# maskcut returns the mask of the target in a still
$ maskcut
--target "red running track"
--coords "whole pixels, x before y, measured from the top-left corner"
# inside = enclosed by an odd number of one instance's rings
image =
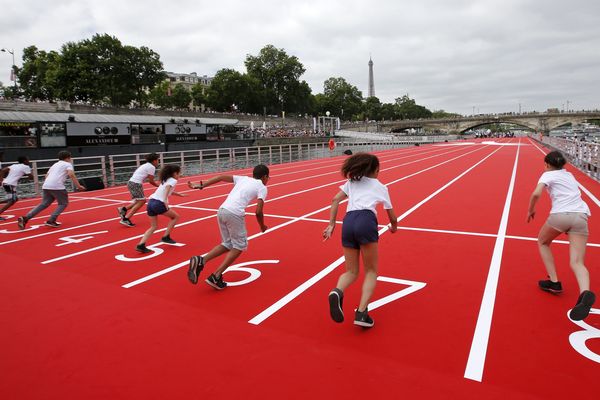
[[[19,232],[14,218],[0,225],[2,345],[0,395],[2,399],[259,398],[400,398],[554,398],[592,396],[600,390],[600,310],[595,308],[584,324],[571,322],[566,314],[577,298],[577,285],[568,266],[568,244],[553,244],[564,293],[556,297],[537,290],[537,281],[545,276],[534,239],[550,208],[547,196],[539,203],[536,221],[525,223],[528,198],[542,172],[544,149],[527,138],[417,147],[379,152],[381,171],[379,179],[388,185],[401,228],[393,235],[382,226],[380,242],[380,281],[370,307],[376,326],[368,331],[352,325],[352,311],[359,299],[359,283],[347,290],[345,303],[346,323],[336,324],[329,319],[326,297],[344,267],[338,229],[328,243],[320,239],[328,216],[330,202],[343,180],[339,173],[342,157],[271,166],[266,222],[270,229],[261,235],[253,216],[248,215],[249,249],[224,276],[231,286],[219,293],[202,281],[218,261],[209,262],[196,287],[185,278],[189,256],[206,252],[220,241],[214,214],[232,186],[223,183],[201,191],[185,189],[187,178],[181,179],[179,189],[190,196],[172,199],[182,219],[172,234],[180,245],[158,245],[150,256],[142,256],[133,249],[149,222],[143,211],[133,219],[137,226],[130,229],[119,224],[115,208],[129,199],[125,187],[71,194],[71,203],[60,219],[63,225],[58,230],[43,226],[49,210],[30,222],[28,231]],[[597,292],[600,269],[600,224],[595,216],[599,211],[600,184],[571,168],[583,187],[592,214],[586,263]],[[36,204],[37,200],[23,200],[10,211],[20,216]],[[157,243],[161,236],[158,232],[149,243]]]

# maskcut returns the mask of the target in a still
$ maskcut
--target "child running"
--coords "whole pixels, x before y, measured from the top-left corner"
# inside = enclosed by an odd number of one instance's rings
[[[269,168],[261,164],[254,167],[253,172],[253,178],[242,176],[221,175],[214,177],[199,185],[188,182],[188,187],[196,189],[202,189],[218,182],[233,182],[234,186],[225,201],[218,210],[217,215],[222,242],[211,250],[204,256],[191,256],[188,273],[188,279],[192,284],[196,284],[200,273],[208,261],[223,254],[228,253],[218,268],[206,279],[206,283],[218,290],[224,289],[227,285],[222,276],[223,272],[247,249],[247,233],[245,221],[245,209],[252,200],[257,199],[256,217],[262,233],[268,229],[264,222],[263,208],[267,193],[266,185],[269,179]]]
[[[75,175],[72,163],[71,153],[67,151],[60,151],[58,154],[59,161],[52,165],[46,174],[44,182],[42,186],[43,191],[41,203],[24,216],[18,218],[18,225],[21,230],[25,229],[27,222],[33,218],[39,213],[51,205],[54,200],[59,204],[45,224],[50,227],[57,228],[61,225],[56,221],[58,217],[68,205],[68,194],[64,184],[68,176],[70,178],[77,189],[81,191],[86,191],[85,187],[80,184]]]
[[[348,197],[347,213],[344,218],[342,228],[342,243],[345,260],[346,271],[339,277],[336,288],[331,291],[328,296],[331,318],[336,322],[341,323],[345,319],[342,311],[344,290],[358,278],[359,270],[359,259],[362,254],[365,272],[360,303],[355,313],[354,324],[368,329],[374,325],[373,319],[369,316],[367,306],[376,286],[378,262],[378,223],[376,215],[376,206],[381,202],[387,213],[392,234],[397,231],[397,222],[395,213],[392,206],[387,187],[380,183],[377,179],[379,171],[379,161],[376,156],[366,153],[358,153],[346,159],[341,169],[342,175],[349,179],[333,199],[331,209],[329,226],[322,232],[325,240],[331,237],[335,228],[339,203]]]
[[[1,214],[8,209],[18,201],[17,190],[17,186],[20,179],[24,176],[31,178],[33,175],[30,167],[28,158],[24,156],[20,156],[17,163],[1,169],[0,172],[0,185],[2,185],[7,195],[5,199],[0,202],[1,203],[6,203],[0,208],[0,221],[7,220]]]
[[[535,214],[535,206],[541,195],[544,188],[548,191],[552,205],[549,216],[539,232],[538,243],[540,254],[550,279],[538,281],[540,289],[555,294],[561,293],[563,289],[561,283],[558,279],[556,268],[550,246],[553,240],[562,233],[567,233],[570,245],[570,263],[579,286],[580,294],[575,305],[569,315],[572,320],[578,321],[587,317],[595,300],[595,294],[590,291],[590,282],[589,273],[584,264],[584,260],[588,234],[588,218],[591,214],[588,205],[582,200],[577,181],[571,173],[564,169],[566,160],[560,151],[553,151],[544,156],[545,170],[530,198],[527,222],[533,221]]]
[[[173,191],[176,185],[180,175],[180,167],[176,165],[165,165],[160,172],[160,184],[156,190],[150,197],[147,207],[147,213],[151,221],[151,226],[144,234],[141,240],[136,247],[137,252],[148,253],[152,251],[145,246],[147,241],[157,228],[158,224],[158,215],[163,215],[171,219],[168,224],[164,236],[160,239],[163,243],[173,244],[177,243],[169,235],[175,226],[180,216],[173,210],[169,208],[168,201],[168,197],[172,194],[183,198],[188,195]]]
[[[137,168],[128,182],[127,186],[132,198],[131,203],[127,206],[119,207],[118,212],[121,218],[120,224],[130,227],[136,226],[130,219],[145,202],[146,204],[146,199],[143,188],[143,182],[147,179],[150,184],[156,187],[160,186],[154,179],[159,161],[159,157],[156,153],[152,153],[146,156],[146,163]]]

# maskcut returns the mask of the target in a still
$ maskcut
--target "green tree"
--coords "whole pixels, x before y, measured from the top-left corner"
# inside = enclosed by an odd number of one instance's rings
[[[181,84],[177,84],[172,91],[172,103],[175,108],[180,109],[188,109],[192,99],[190,92]]]
[[[170,87],[170,81],[163,81],[158,84],[150,91],[149,98],[152,103],[162,109],[168,109],[173,107],[173,99]]]
[[[331,77],[324,82],[324,90],[325,106],[328,108],[324,110],[320,110],[320,112],[330,111],[332,115],[336,116],[349,121],[353,116],[357,115],[361,112],[363,104],[362,101],[362,92],[360,91],[354,86],[348,83],[345,79],[340,77],[338,78]]]
[[[400,119],[409,119],[430,118],[432,114],[430,110],[429,110],[423,106],[416,104],[415,100],[411,99],[408,95],[405,95],[400,98],[396,98],[395,103],[397,109],[398,115]]]
[[[18,72],[18,77],[23,95],[30,100],[54,100],[56,93],[55,82],[54,77],[59,55],[56,51],[47,52],[38,50],[36,46],[31,46],[23,49],[22,67]]]
[[[247,55],[245,62],[248,75],[256,80],[259,84],[262,90],[261,96],[264,102],[264,106],[267,112],[273,114],[277,114],[283,111],[298,111],[297,107],[306,103],[306,99],[298,99],[297,96],[307,96],[306,89],[298,80],[306,70],[296,56],[288,56],[284,49],[278,49],[271,45],[267,45],[262,48],[257,56]]]
[[[234,70],[225,68],[218,71],[215,75],[210,86],[206,91],[207,105],[217,111],[232,111],[235,104],[236,109],[243,112],[260,112],[260,85],[257,80],[249,76]]]
[[[365,101],[364,106],[364,110],[365,118],[369,120],[382,120],[382,105],[379,99],[373,96],[374,97],[368,97]]]
[[[198,83],[192,87],[191,91],[191,95],[194,106],[199,107],[206,103],[205,87],[202,84]]]

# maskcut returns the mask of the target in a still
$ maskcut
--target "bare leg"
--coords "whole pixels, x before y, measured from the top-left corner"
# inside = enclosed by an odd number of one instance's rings
[[[239,256],[242,252],[242,250],[237,250],[239,249],[232,248],[227,254],[221,264],[214,273],[215,277],[219,278],[222,274]]]
[[[206,263],[212,259],[230,251],[230,250],[221,244],[219,244],[212,249],[203,257],[204,263]]]
[[[8,200],[4,200],[0,203],[7,203],[1,208],[0,209],[0,214],[1,214],[16,203],[16,201]]]
[[[570,264],[579,286],[580,293],[586,290],[590,290],[590,284],[589,273],[584,264],[584,260],[588,236],[577,234],[569,234],[570,250]]]
[[[179,218],[179,216],[174,210],[170,209],[168,211],[162,214],[170,218],[171,219],[168,224],[164,236],[169,236],[172,230],[176,224]]]
[[[129,211],[126,213],[125,218],[129,219],[130,218],[136,213],[138,209],[142,207],[146,202],[146,200],[139,200],[129,206]]]
[[[558,281],[558,278],[555,265],[553,256],[550,247],[550,245],[555,238],[561,234],[561,232],[551,227],[547,224],[544,224],[539,233],[538,240],[538,245],[541,257],[544,264],[549,277],[551,281],[556,282]]]
[[[361,249],[365,271],[365,275],[363,283],[360,303],[357,311],[365,311],[368,305],[374,291],[376,285],[378,269],[378,242],[374,242],[361,246]]]
[[[147,231],[144,234],[140,242],[139,243],[140,245],[145,244],[150,237],[155,231],[156,230],[158,225],[157,222],[157,216],[150,216],[151,221],[151,225]]]
[[[336,287],[343,292],[345,291],[347,287],[351,284],[357,279],[359,271],[359,258],[360,250],[358,249],[343,247],[345,262],[346,271],[339,278]]]

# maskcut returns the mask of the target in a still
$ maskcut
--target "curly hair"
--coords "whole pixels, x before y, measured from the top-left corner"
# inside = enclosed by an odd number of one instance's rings
[[[179,165],[165,165],[160,171],[159,175],[160,179],[161,182],[165,182],[170,178],[176,173],[180,173],[181,169]]]
[[[370,175],[376,172],[379,167],[379,161],[376,156],[368,153],[357,153],[346,159],[342,166],[341,171],[343,176],[353,181],[359,181],[362,177]]]

